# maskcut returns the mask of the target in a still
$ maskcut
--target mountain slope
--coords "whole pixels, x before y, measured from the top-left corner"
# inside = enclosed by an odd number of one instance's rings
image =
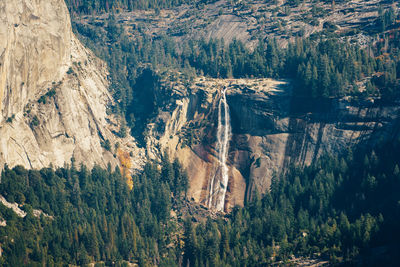
[[[30,168],[37,168],[52,165],[61,166],[73,157],[78,162],[83,162],[89,166],[97,163],[105,166],[109,161],[113,165],[118,164],[118,160],[100,144],[109,143],[112,151],[118,138],[112,133],[113,127],[118,129],[118,122],[106,114],[106,106],[113,102],[107,90],[108,85],[106,65],[81,45],[72,32],[68,10],[63,0],[40,1],[8,0],[0,3],[0,135],[0,163],[6,163],[12,166],[20,164]],[[122,146],[129,145],[135,147],[132,139],[118,140]],[[111,124],[106,120],[116,122]]]

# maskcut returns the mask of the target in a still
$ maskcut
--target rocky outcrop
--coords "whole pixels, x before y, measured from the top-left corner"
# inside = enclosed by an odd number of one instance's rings
[[[76,161],[91,166],[96,163],[105,166],[109,163],[115,166],[120,163],[114,154],[114,143],[119,142],[122,149],[134,150],[138,162],[134,162],[133,166],[140,166],[142,159],[141,154],[132,138],[119,139],[111,131],[119,131],[116,119],[106,113],[107,105],[111,104],[112,100],[108,91],[107,69],[104,63],[98,59],[79,42],[72,32],[68,10],[63,0],[41,0],[37,1],[19,0],[4,0],[0,4],[0,166],[7,162],[10,166],[21,165],[31,168],[38,168],[50,166],[62,166],[74,157]],[[102,144],[110,142],[110,151],[104,149]]]
[[[189,197],[213,209],[216,204],[210,197],[213,178],[220,175],[217,146],[218,104],[223,88],[227,88],[227,97],[231,112],[233,134],[231,138],[230,147],[228,155],[228,172],[229,178],[227,192],[225,198],[225,211],[236,205],[244,205],[247,187],[254,174],[246,173],[245,162],[250,166],[252,162],[253,153],[257,153],[257,151],[245,153],[237,140],[243,137],[236,132],[238,128],[237,123],[243,119],[243,123],[247,123],[246,127],[252,127],[252,123],[259,123],[255,120],[251,121],[256,116],[262,116],[265,111],[259,109],[255,105],[253,110],[247,110],[242,113],[240,119],[235,115],[233,106],[229,103],[236,92],[246,101],[246,95],[254,100],[264,101],[268,93],[279,95],[280,87],[288,88],[287,83],[268,79],[254,80],[225,80],[197,78],[189,88],[173,82],[164,84],[164,88],[170,88],[170,90],[165,90],[171,99],[175,99],[175,103],[162,107],[158,115],[148,127],[147,144],[147,151],[150,158],[156,159],[161,157],[163,150],[169,152],[171,158],[177,157],[187,171],[190,180]],[[247,86],[253,86],[260,91],[258,96],[249,93]],[[246,134],[256,136],[257,132],[252,132],[245,128]],[[267,125],[260,125],[263,132],[267,129]],[[271,119],[275,116],[271,113]]]
[[[216,149],[217,135],[217,104],[221,96],[221,90],[226,87],[232,125],[232,134],[228,156],[229,179],[224,210],[229,210],[236,205],[241,205],[253,196],[256,191],[263,193],[269,189],[272,175],[281,173],[292,164],[303,166],[309,164],[323,154],[338,155],[359,142],[370,143],[385,137],[393,136],[400,108],[398,104],[390,105],[380,104],[372,100],[352,102],[347,99],[311,100],[292,97],[290,82],[284,81],[276,81],[268,79],[250,80],[252,79],[226,80],[199,78],[187,89],[175,83],[163,85],[171,88],[171,97],[177,103],[161,108],[161,112],[150,126],[147,141],[147,150],[152,158],[161,157],[160,151],[167,150],[171,157],[177,157],[187,170],[190,180],[189,198],[208,206],[210,197],[211,182],[218,173],[218,157]]]
[[[6,200],[1,194],[0,196],[0,203],[4,205],[6,207],[12,210],[19,217],[24,218],[27,214],[27,212],[26,212],[19,207],[23,207],[24,206],[16,203],[11,203]],[[54,217],[45,213],[41,210],[37,209],[33,209],[32,212],[32,214],[36,217],[40,218],[42,215],[47,218],[52,219],[54,219]],[[1,221],[0,219],[0,226],[6,226],[6,221]]]
[[[238,118],[233,126],[234,136],[232,142],[231,161],[248,179],[246,194],[247,199],[251,198],[256,190],[262,193],[269,189],[272,175],[282,173],[291,165],[304,166],[308,165],[324,154],[338,156],[349,148],[354,148],[357,144],[370,145],[384,138],[390,138],[398,134],[395,128],[398,123],[400,108],[398,104],[388,104],[376,103],[372,100],[352,102],[348,99],[309,100],[290,96],[284,91],[259,97],[256,92],[244,95],[240,91],[232,92],[230,100],[232,116]]]

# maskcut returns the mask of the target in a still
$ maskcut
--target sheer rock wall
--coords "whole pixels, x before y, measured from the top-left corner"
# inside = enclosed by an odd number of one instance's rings
[[[228,164],[229,168],[229,181],[224,210],[229,210],[236,205],[242,205],[247,200],[252,198],[257,190],[261,194],[268,190],[274,173],[278,174],[284,171],[292,164],[303,166],[307,165],[325,153],[336,155],[345,152],[348,148],[361,143],[370,144],[382,138],[388,138],[395,135],[399,130],[398,115],[400,108],[398,104],[388,105],[376,104],[373,100],[354,103],[346,99],[310,100],[292,97],[290,82],[284,81],[276,81],[269,79],[232,79],[228,80],[197,78],[188,89],[175,83],[171,87],[171,97],[176,103],[160,108],[161,112],[149,126],[149,134],[147,140],[148,155],[152,158],[161,157],[162,151],[167,150],[171,157],[177,157],[187,170],[190,181],[189,197],[207,206],[212,178],[216,173],[219,165],[216,152],[217,106],[223,88],[227,87],[227,99],[229,104],[232,127],[232,137],[230,143]]]
[[[68,10],[63,0],[5,0],[0,2],[0,167],[6,162],[9,166],[22,165],[29,168],[46,167],[50,165],[62,166],[74,157],[76,161],[92,167],[95,163],[105,166],[109,163],[115,166],[119,164],[118,159],[100,145],[102,141],[109,140],[113,151],[115,142],[121,143],[121,148],[128,148],[135,151],[137,158],[134,165],[139,166],[142,162],[142,153],[131,138],[119,139],[112,132],[115,127],[118,131],[118,123],[116,119],[106,114],[106,107],[112,100],[108,91],[107,70],[106,65],[98,59],[79,42],[72,32]]]

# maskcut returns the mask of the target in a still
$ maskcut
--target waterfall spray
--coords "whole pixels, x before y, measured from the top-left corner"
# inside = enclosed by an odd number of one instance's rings
[[[213,198],[215,197],[215,208],[220,211],[224,210],[225,197],[227,189],[229,177],[228,172],[227,162],[229,146],[229,142],[231,134],[231,129],[229,112],[229,108],[226,97],[226,88],[224,88],[218,105],[218,120],[217,139],[218,145],[217,143],[219,166],[219,172],[212,178],[210,190],[209,206],[211,207]],[[217,184],[214,184],[216,180]]]

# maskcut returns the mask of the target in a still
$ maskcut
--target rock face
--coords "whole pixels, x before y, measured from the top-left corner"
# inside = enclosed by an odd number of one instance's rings
[[[283,81],[276,81],[268,79],[250,80],[223,80],[199,78],[187,90],[175,83],[172,86],[172,97],[176,103],[162,108],[158,116],[150,126],[147,141],[147,149],[149,156],[155,158],[160,157],[160,151],[167,150],[171,157],[177,157],[187,170],[190,180],[189,197],[207,206],[210,202],[210,190],[213,179],[218,173],[217,130],[218,104],[223,88],[227,88],[226,93],[230,111],[232,134],[227,161],[229,177],[224,209],[229,210],[236,205],[241,205],[253,196],[256,191],[263,193],[268,190],[274,173],[279,174],[292,164],[303,166],[309,164],[323,154],[338,155],[359,142],[370,143],[382,138],[392,136],[398,129],[398,116],[400,109],[399,105],[382,105],[368,101],[353,103],[345,99],[318,100],[314,101],[292,97],[290,83]],[[215,203],[210,208],[216,208]]]
[[[114,166],[119,163],[112,153],[102,148],[101,143],[109,140],[113,151],[115,142],[120,142],[122,148],[130,145],[133,151],[137,148],[129,137],[119,141],[111,131],[118,125],[109,123],[116,120],[106,115],[106,108],[112,101],[107,89],[108,85],[106,65],[81,45],[72,32],[68,10],[63,0],[3,0],[0,5],[0,167],[5,163],[11,166],[20,165],[30,168],[46,167],[50,165],[61,166],[72,158],[89,166],[97,163],[104,166],[109,162]],[[135,151],[139,160],[141,151]]]
[[[358,101],[354,103],[345,99],[310,100],[292,97],[284,90],[262,96],[255,91],[243,96],[239,91],[232,92],[229,100],[233,116],[237,120],[233,125],[234,137],[232,141],[231,162],[247,179],[246,199],[250,199],[254,194],[255,190],[262,193],[269,189],[272,175],[282,173],[291,165],[305,166],[310,164],[324,154],[338,156],[349,148],[353,148],[358,145],[371,145],[383,138],[389,138],[398,135],[398,117],[400,110],[399,104],[386,105],[369,101]]]

